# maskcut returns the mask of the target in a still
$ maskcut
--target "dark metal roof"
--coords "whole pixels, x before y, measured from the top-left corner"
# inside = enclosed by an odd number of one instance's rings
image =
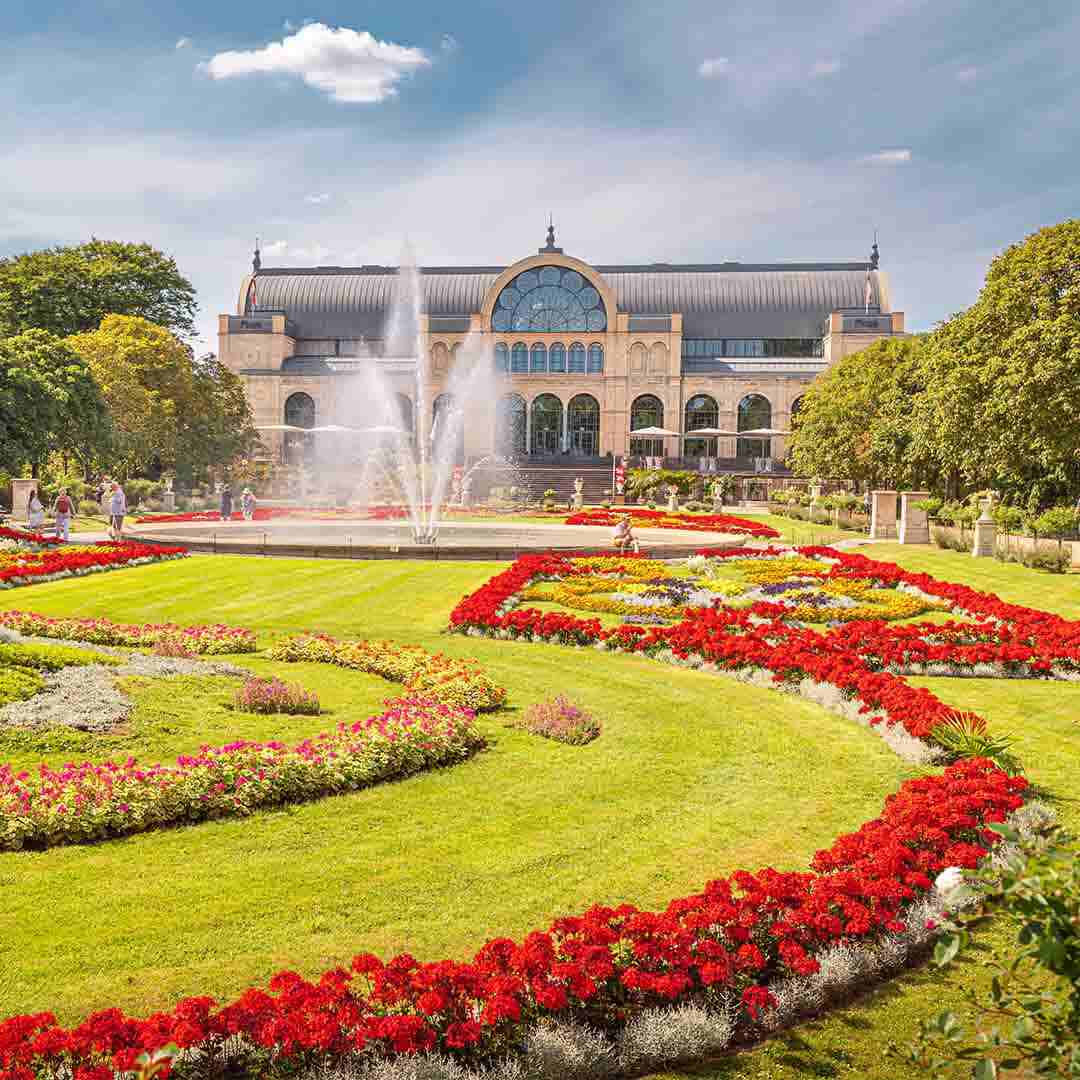
[[[593,267],[615,292],[619,310],[638,315],[683,314],[683,337],[695,338],[818,337],[823,319],[830,311],[864,305],[866,262],[801,264],[654,264]],[[258,270],[258,307],[284,310],[301,338],[381,338],[397,280],[397,267],[365,266],[359,267],[265,268]],[[425,267],[420,271],[426,312],[439,319],[478,313],[491,287],[505,267],[481,267]],[[877,271],[871,272],[873,306],[888,310],[887,289]]]

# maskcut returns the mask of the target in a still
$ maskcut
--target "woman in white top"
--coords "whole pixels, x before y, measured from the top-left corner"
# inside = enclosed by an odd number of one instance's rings
[[[44,507],[40,500],[37,492],[35,489],[29,497],[28,506],[28,523],[29,527],[33,532],[41,529],[44,523]]]
[[[625,554],[628,549],[632,548],[635,553],[639,553],[639,544],[632,531],[632,526],[629,515],[622,515],[618,521],[613,531],[613,544],[621,554]]]

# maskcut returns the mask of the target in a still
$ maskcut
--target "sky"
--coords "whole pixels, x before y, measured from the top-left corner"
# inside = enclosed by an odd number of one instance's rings
[[[906,311],[908,329],[926,329],[974,301],[992,256],[1039,228],[1080,214],[1080,5],[1071,0],[613,0],[607,3],[413,0],[259,0],[2,0],[0,21],[0,256],[97,237],[148,242],[171,254],[199,292],[199,349],[216,349],[217,315],[232,311],[258,236],[265,266],[396,264],[406,238],[423,264],[505,265],[536,251],[552,214],[560,246],[589,263],[848,261],[866,259],[876,230],[896,309]]]

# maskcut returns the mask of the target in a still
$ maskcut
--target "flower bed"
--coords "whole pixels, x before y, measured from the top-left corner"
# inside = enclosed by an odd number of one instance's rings
[[[465,759],[483,745],[469,710],[416,696],[389,701],[387,711],[293,745],[237,741],[220,747],[203,746],[197,754],[178,757],[175,765],[141,765],[136,761],[69,764],[58,770],[43,764],[34,772],[16,772],[8,765],[0,765],[0,849],[38,848],[81,842],[225,816],[247,815],[260,808],[303,801],[351,790]]]
[[[213,655],[254,652],[257,646],[254,631],[220,624],[183,627],[175,624],[119,624],[103,618],[52,617],[27,611],[9,610],[0,612],[0,625],[24,635],[123,647],[149,647],[164,641],[177,643],[190,653],[201,655]]]
[[[594,509],[575,513],[566,518],[564,524],[571,525],[604,526],[613,527],[624,513],[629,515],[634,523],[643,527],[692,531],[720,532],[766,539],[779,537],[779,532],[770,526],[726,514],[689,514],[627,507],[616,510]]]
[[[57,537],[50,537],[43,534],[32,532],[28,530],[14,529],[8,527],[0,526],[0,541],[12,541],[29,545],[35,545],[43,547],[54,546],[63,542]]]
[[[242,1036],[243,1064],[250,1072],[295,1071],[358,1053],[389,1055],[436,1050],[477,1060],[520,1046],[536,1021],[570,1015],[603,1031],[624,1025],[652,1007],[690,1000],[721,1004],[734,997],[746,1025],[765,1018],[775,1002],[769,985],[813,978],[820,956],[839,944],[880,941],[905,930],[905,913],[931,892],[934,876],[946,867],[974,867],[998,838],[988,828],[1022,805],[1026,780],[1006,774],[985,760],[967,760],[936,775],[907,781],[886,803],[881,815],[814,856],[809,873],[741,872],[708,883],[701,892],[672,900],[662,912],[643,912],[632,906],[594,907],[579,916],[562,918],[518,942],[494,938],[468,962],[421,963],[405,953],[386,963],[367,953],[311,982],[287,971],[221,1007],[207,997],[183,1000],[172,1010],[139,1020],[108,1009],[71,1028],[61,1028],[49,1012],[15,1017],[0,1023],[0,1075],[16,1078],[74,1073],[87,1080],[132,1069],[139,1054],[169,1045],[215,1054],[229,1037]]]
[[[267,651],[270,659],[287,662],[312,662],[331,663],[378,675],[391,681],[402,683],[408,692],[470,709],[477,712],[501,708],[506,700],[506,689],[493,682],[474,660],[464,661],[429,652],[421,647],[363,640],[342,642],[325,635],[299,635],[282,640]]]
[[[673,626],[622,625],[605,629],[598,619],[582,619],[567,613],[515,606],[541,583],[570,583],[598,572],[594,562],[549,554],[524,556],[458,604],[450,616],[451,629],[462,632],[628,651],[747,676],[763,673],[774,687],[814,694],[818,685],[834,686],[844,701],[853,701],[873,725],[898,726],[914,739],[926,740],[950,710],[928,690],[910,687],[901,676],[911,673],[1080,677],[1080,623],[1001,601],[991,595],[905,571],[897,566],[820,546],[797,549],[702,549],[701,557],[773,562],[776,570],[758,575],[760,581],[781,583],[791,575],[813,573],[822,584],[843,592],[862,591],[869,581],[883,592],[903,590],[913,604],[953,611],[973,621],[890,626],[879,617],[865,622],[867,612],[881,613],[881,607],[858,606],[834,613],[838,625],[821,632],[803,624],[821,610],[782,598],[756,601],[747,607],[682,608],[682,619]],[[632,578],[634,564],[628,562],[623,573]]]
[[[90,545],[64,544],[36,534],[12,534],[12,530],[3,530],[9,540],[0,550],[0,588],[9,588],[126,567],[186,557],[187,553],[183,547],[127,542],[108,542]]]
[[[321,710],[317,694],[298,685],[285,683],[275,678],[267,679],[252,677],[247,679],[234,696],[234,706],[241,711],[267,714],[318,715]]]
[[[519,728],[543,737],[577,746],[586,745],[601,734],[601,725],[590,713],[560,694],[549,700],[535,703],[527,708],[521,718],[512,722],[509,726]]]

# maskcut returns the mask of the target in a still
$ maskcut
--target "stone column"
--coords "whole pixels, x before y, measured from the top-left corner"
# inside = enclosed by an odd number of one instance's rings
[[[895,539],[897,535],[897,492],[892,490],[880,490],[871,492],[871,518],[869,535],[871,539]]]
[[[926,511],[915,506],[915,504],[929,498],[930,493],[925,491],[903,492],[900,497],[901,501],[901,511],[899,531],[899,543],[904,544],[928,544],[930,540],[928,516]]]
[[[13,519],[28,521],[29,517],[28,510],[28,503],[31,493],[38,489],[39,480],[35,478],[13,478],[12,483],[12,498],[11,515]]]
[[[981,513],[974,525],[974,533],[972,553],[973,557],[993,557],[996,552],[996,539],[997,525],[990,513],[991,505],[991,499],[980,500]]]

